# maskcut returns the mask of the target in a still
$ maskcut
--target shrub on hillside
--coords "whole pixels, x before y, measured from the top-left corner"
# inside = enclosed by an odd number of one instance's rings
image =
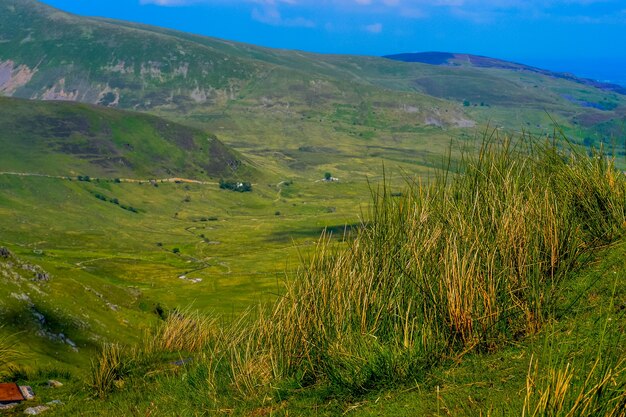
[[[221,189],[225,189],[240,192],[248,192],[252,191],[252,187],[251,183],[247,182],[242,182],[238,181],[228,180],[221,179],[219,185]]]

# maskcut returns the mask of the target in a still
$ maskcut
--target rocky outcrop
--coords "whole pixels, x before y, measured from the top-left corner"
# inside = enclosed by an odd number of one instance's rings
[[[36,71],[25,65],[16,65],[14,61],[10,60],[5,61],[0,61],[0,94],[12,96],[15,91],[29,82],[32,78]]]
[[[66,90],[65,81],[66,79],[62,78],[50,88],[44,91],[41,98],[44,100],[53,100],[72,101],[76,101],[78,98],[78,90]]]

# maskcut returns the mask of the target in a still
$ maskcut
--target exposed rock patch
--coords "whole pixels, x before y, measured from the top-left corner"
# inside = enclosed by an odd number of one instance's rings
[[[110,107],[116,107],[119,105],[120,97],[120,92],[118,88],[113,89],[108,85],[98,94],[97,104]]]
[[[425,120],[425,124],[429,126],[443,127],[443,123],[440,119],[433,117],[427,117]]]
[[[8,60],[6,61],[0,61],[0,93],[7,95],[11,95],[19,88],[30,82],[36,70],[31,69],[25,65],[20,65],[16,66],[13,60]]]
[[[50,409],[50,407],[41,405],[34,407],[30,407],[24,410],[24,414],[29,415],[38,415]]]
[[[191,99],[195,102],[200,104],[201,103],[205,103],[207,100],[209,95],[207,93],[204,89],[199,89],[201,88],[197,87],[195,89],[191,91],[190,96]]]
[[[134,67],[133,65],[129,65],[127,66],[125,61],[121,60],[116,63],[109,66],[107,66],[103,67],[103,70],[122,74],[129,74],[134,73]]]
[[[189,64],[187,63],[185,63],[183,64],[177,68],[175,68],[173,72],[174,76],[182,76],[183,78],[187,78],[189,68]]]
[[[37,333],[39,336],[44,337],[52,341],[63,343],[68,345],[73,352],[78,352],[79,350],[75,342],[70,339],[66,337],[64,333],[54,333],[48,330],[44,329],[40,329]]]
[[[78,90],[67,90],[66,92],[65,78],[61,78],[55,85],[43,93],[41,98],[44,100],[53,100],[72,101],[76,101],[78,98]]]
[[[57,380],[48,380],[47,382],[47,386],[51,388],[58,388],[63,386],[64,384]]]
[[[140,74],[144,77],[148,76],[152,78],[156,78],[162,81],[163,75],[161,69],[162,63],[153,61],[148,61],[148,63],[142,63],[140,71]]]
[[[406,113],[412,114],[413,113],[417,113],[419,112],[419,108],[415,106],[407,105],[403,105],[402,108],[402,110]]]

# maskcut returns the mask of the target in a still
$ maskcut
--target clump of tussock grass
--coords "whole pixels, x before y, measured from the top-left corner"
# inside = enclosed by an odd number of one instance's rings
[[[133,369],[134,365],[133,354],[126,348],[117,344],[104,344],[99,354],[96,359],[92,361],[90,380],[90,386],[98,397],[103,398],[116,389],[122,388],[125,383],[125,379],[129,376]]]
[[[201,314],[188,308],[183,310],[176,310],[169,313],[165,319],[158,327],[152,336],[147,338],[147,343],[154,351],[175,352],[197,352],[201,350],[217,338],[218,331],[217,319],[212,317]]]
[[[439,359],[458,356],[473,350],[488,350],[537,331],[554,312],[560,291],[569,274],[581,266],[594,249],[611,242],[621,235],[626,217],[626,182],[623,175],[615,169],[611,159],[600,153],[588,156],[571,149],[564,151],[551,144],[536,144],[526,137],[517,142],[507,139],[486,141],[476,155],[467,155],[461,165],[462,172],[445,172],[429,184],[410,183],[402,198],[392,198],[385,186],[373,193],[373,208],[367,223],[357,231],[348,250],[336,250],[325,237],[307,266],[301,269],[266,321],[258,324],[266,329],[261,336],[265,350],[270,352],[276,375],[302,375],[304,380],[328,380],[352,392],[359,392],[386,382],[416,377]]]
[[[209,344],[216,342],[220,337],[216,318],[205,316],[188,308],[170,312],[156,328],[144,335],[142,343],[136,346],[123,346],[116,344],[104,344],[99,355],[92,363],[90,384],[97,396],[104,397],[114,390],[123,386],[126,378],[142,370],[150,374],[159,372],[151,368],[170,353],[196,353],[208,348]]]
[[[154,377],[173,370],[172,365],[176,361],[172,354],[202,354],[201,358],[211,372],[207,382],[217,388],[216,368],[221,363],[222,357],[233,350],[229,347],[239,342],[234,336],[234,330],[240,327],[236,325],[230,326],[230,330],[226,331],[218,325],[218,319],[187,308],[169,312],[163,321],[153,329],[144,334],[142,342],[135,346],[124,346],[116,344],[104,344],[98,356],[92,363],[89,384],[97,396],[104,398],[112,392],[123,387],[126,380],[132,377]],[[177,357],[184,364],[189,357]]]
[[[522,412],[522,417],[564,417],[577,416],[622,417],[626,416],[626,357],[621,357],[615,364],[598,357],[593,363],[589,371],[580,378],[576,378],[579,370],[569,363],[558,367],[552,367],[547,370],[539,368],[538,361],[531,361],[527,377],[526,390],[526,395]]]

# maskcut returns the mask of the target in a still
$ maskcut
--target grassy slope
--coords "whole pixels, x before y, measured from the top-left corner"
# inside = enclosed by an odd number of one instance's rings
[[[49,303],[55,303],[69,315],[80,315],[82,306],[66,296],[66,290],[84,301],[94,298],[80,289],[84,286],[97,286],[105,301],[97,303],[105,311],[91,316],[90,325],[97,319],[105,323],[84,336],[125,341],[135,338],[137,334],[111,331],[122,318],[130,320],[129,329],[150,320],[152,309],[158,303],[171,307],[192,304],[203,311],[238,312],[260,300],[266,300],[277,291],[278,284],[297,261],[298,251],[305,253],[325,226],[341,226],[356,220],[354,202],[365,198],[366,184],[345,183],[341,184],[308,184],[306,192],[299,192],[302,185],[297,181],[281,193],[275,185],[257,184],[253,193],[237,193],[221,190],[216,185],[162,184],[116,183],[112,181],[82,182],[57,179],[0,175],[0,245],[8,247],[27,262],[40,265],[54,277],[52,281],[53,292],[47,295]],[[94,194],[101,194],[138,209],[140,213],[133,213],[109,202],[99,200]],[[3,286],[0,304],[4,303],[16,289]],[[122,313],[108,311],[105,300],[122,307]],[[53,354],[55,347],[41,340],[45,354]],[[178,279],[180,275],[204,280],[197,284]],[[171,253],[175,247],[180,249],[180,254]],[[14,321],[10,317],[2,315],[3,320]],[[24,338],[23,347],[30,343]]]
[[[221,356],[229,348],[219,343],[197,353],[174,350],[156,357],[148,355],[130,365],[138,370],[125,377],[126,382],[104,400],[92,398],[82,373],[76,369],[56,366],[18,376],[21,380],[33,384],[40,396],[39,402],[61,398],[67,405],[55,409],[50,415],[76,415],[80,413],[139,415],[149,414],[168,415],[341,415],[349,412],[358,415],[452,415],[467,416],[490,415],[522,415],[529,376],[535,393],[530,396],[530,404],[537,404],[540,393],[549,391],[550,375],[572,369],[572,379],[563,404],[570,407],[581,389],[586,392],[624,355],[623,347],[625,304],[623,258],[626,248],[622,240],[593,254],[593,262],[581,270],[578,262],[575,274],[567,273],[572,245],[581,235],[596,234],[604,239],[623,226],[607,219],[624,211],[622,206],[612,206],[612,216],[604,213],[587,222],[595,227],[589,230],[578,229],[560,244],[557,276],[562,274],[558,288],[551,288],[548,282],[536,289],[555,299],[553,306],[546,297],[546,312],[539,331],[499,338],[487,349],[468,349],[454,344],[448,346],[433,366],[406,378],[400,383],[382,380],[364,391],[351,392],[350,388],[323,378],[311,386],[301,373],[285,380],[264,374],[264,365],[276,346],[246,344],[245,327],[232,326],[232,335],[241,345]],[[331,349],[339,349],[339,357],[329,351],[328,360],[358,366],[359,346],[340,344]],[[626,384],[624,370],[618,365],[605,388],[606,393],[618,391]],[[49,377],[61,378],[68,385],[60,390],[45,389],[45,382]],[[620,189],[623,178],[607,175],[603,185]],[[402,337],[402,334],[384,335],[375,327],[370,330],[382,342],[390,337]],[[183,367],[174,366],[170,362],[190,356],[195,359]],[[565,199],[545,212],[549,217],[552,210],[569,210]],[[200,341],[204,326],[192,331],[191,340]],[[352,276],[356,284],[367,267],[363,265]],[[346,295],[338,285],[333,299],[345,299]],[[323,263],[316,263],[316,274],[328,273]],[[286,318],[276,314],[277,326],[288,325]],[[382,313],[384,322],[395,319],[395,314]],[[568,229],[566,223],[559,222],[556,234]],[[413,331],[416,339],[422,337],[420,323]],[[388,210],[401,210],[402,204],[386,206]],[[505,317],[497,327],[507,327],[509,318]],[[392,290],[391,286],[381,283],[380,291]],[[537,252],[531,259],[542,259],[546,254]],[[486,317],[474,316],[476,327]],[[394,221],[380,215],[375,222]],[[595,187],[592,182],[583,181],[582,187]],[[593,365],[598,358],[601,365],[592,373]],[[376,359],[377,349],[365,353]],[[408,280],[398,280],[399,285],[411,285]],[[212,332],[207,341],[221,337]],[[143,343],[141,348],[148,352],[150,343]],[[532,275],[533,263],[524,267]],[[607,202],[614,197],[605,195],[601,200]],[[508,278],[504,265],[500,275]],[[583,384],[589,373],[591,384]],[[505,253],[506,242],[501,242],[501,250]],[[419,294],[414,294],[413,300],[419,303]],[[549,411],[540,415],[561,415]],[[308,300],[315,302],[314,290]],[[330,321],[325,332],[332,333]],[[381,243],[381,250],[388,247],[389,243]],[[580,260],[589,260],[587,251]],[[485,240],[485,247],[495,243]],[[493,232],[476,226],[488,234]],[[549,220],[538,216],[540,222]],[[397,299],[382,302],[401,302]],[[593,239],[588,244],[598,245]],[[448,333],[444,326],[439,331]],[[143,288],[146,296],[151,293]],[[520,317],[522,323],[528,318]]]
[[[93,177],[154,178],[182,177],[200,179],[227,177],[251,177],[255,172],[244,163],[239,155],[226,147],[212,135],[151,116],[80,104],[58,102],[54,103],[20,100],[0,97],[0,128],[4,132],[0,138],[0,146],[7,151],[0,156],[0,170],[18,172],[65,176],[88,175]]]
[[[13,283],[11,264],[0,262],[0,270],[8,273],[0,278],[0,337],[21,331],[15,346],[30,353],[20,362],[34,366],[68,366],[72,371],[85,372],[89,358],[102,341],[136,341],[142,329],[155,322],[154,308],[158,304],[170,308],[193,304],[197,309],[227,314],[238,313],[254,303],[272,299],[287,271],[293,268],[299,253],[306,254],[325,226],[335,226],[340,235],[343,225],[357,221],[359,201],[365,201],[368,191],[365,179],[326,183],[307,177],[285,178],[264,175],[260,169],[242,165],[235,174],[229,169],[198,173],[214,160],[217,145],[219,158],[240,158],[213,138],[211,148],[206,147],[207,134],[150,116],[74,103],[27,101],[0,97],[2,132],[0,142],[4,151],[0,157],[0,171],[36,172],[60,177],[0,175],[0,246],[8,247],[21,262],[39,266],[52,276],[50,283],[34,284],[32,271],[19,271],[23,278]],[[35,310],[53,324],[49,331],[62,332],[78,344],[79,352],[73,352],[68,345],[37,335],[39,328]],[[219,189],[216,178],[234,175],[253,179],[253,193],[238,193]],[[207,183],[128,182],[125,178],[159,178],[172,176],[199,178]],[[89,182],[76,180],[76,174],[98,177]],[[126,165],[117,165],[118,158],[124,158]]]
[[[297,257],[292,235],[303,245],[319,234],[322,226],[348,222],[355,193],[350,184],[311,184],[304,192],[298,182],[284,187],[265,181],[259,170],[242,164],[235,173],[228,164],[241,158],[209,134],[151,116],[73,103],[52,103],[0,98],[0,146],[7,151],[0,155],[0,170],[52,175],[60,178],[0,174],[0,246],[7,246],[25,263],[40,266],[53,277],[49,284],[31,284],[32,272],[21,271],[25,278],[13,283],[8,277],[13,273],[10,265],[2,262],[1,269],[10,275],[3,276],[0,297],[1,335],[21,332],[16,345],[31,352],[24,361],[31,364],[73,363],[71,369],[87,365],[90,352],[103,340],[133,340],[142,332],[136,331],[152,322],[154,305],[176,306],[194,303],[198,308],[228,313],[242,309],[276,290],[276,281],[289,260]],[[77,343],[81,352],[75,354],[67,345],[37,335],[38,327],[35,309],[55,323],[51,331],[62,332]],[[221,176],[253,179],[260,190],[244,194],[220,190],[216,183]],[[208,180],[207,184],[142,183],[125,182],[124,178],[167,178],[175,176]],[[90,182],[76,181],[76,174],[101,178]],[[191,279],[205,279],[200,285],[178,279],[184,273]],[[257,248],[241,250],[242,242]],[[137,214],[122,207],[135,207]],[[96,195],[105,196],[109,201],[100,200]],[[181,254],[171,253],[177,247]],[[27,295],[30,301],[18,298]]]

